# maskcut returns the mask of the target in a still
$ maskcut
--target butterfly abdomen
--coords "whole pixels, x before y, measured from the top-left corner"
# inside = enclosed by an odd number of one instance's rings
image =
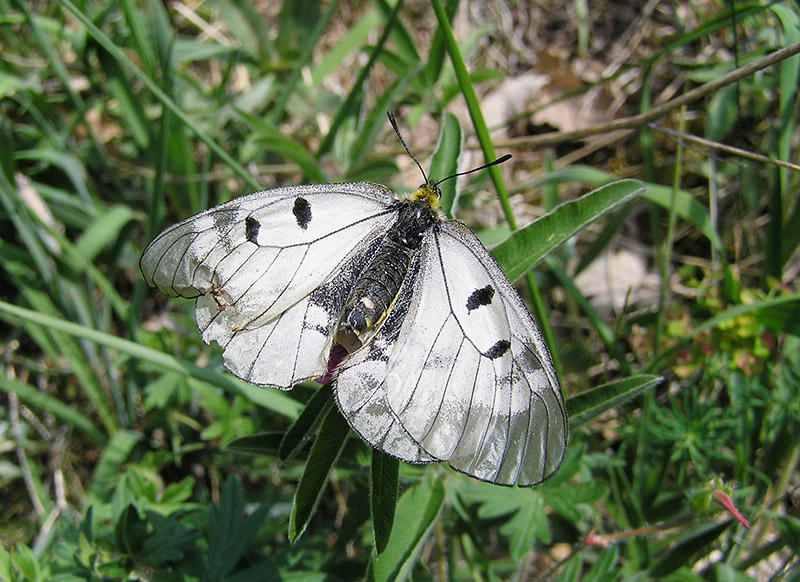
[[[349,293],[337,330],[336,342],[345,348],[351,353],[359,348],[369,339],[391,309],[406,276],[410,263],[421,243],[425,231],[437,220],[435,211],[425,200],[410,200],[400,203],[397,221],[387,233],[384,241]]]

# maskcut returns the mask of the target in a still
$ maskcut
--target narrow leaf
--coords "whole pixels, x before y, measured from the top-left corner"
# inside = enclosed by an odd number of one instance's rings
[[[551,251],[593,221],[646,191],[641,182],[634,180],[622,180],[599,188],[576,200],[564,203],[529,225],[515,232],[504,241],[492,249],[491,253],[511,281],[515,281]]]
[[[276,455],[281,442],[284,437],[284,433],[275,431],[242,437],[229,442],[226,448],[249,453],[264,455]]]
[[[571,427],[584,423],[611,408],[629,400],[660,383],[663,379],[657,376],[649,375],[640,375],[605,384],[569,398],[567,402]]]
[[[17,318],[50,329],[62,331],[72,336],[82,338],[127,354],[165,370],[171,371],[206,382],[236,394],[241,394],[256,404],[293,419],[299,412],[300,404],[278,390],[267,390],[247,383],[229,374],[199,367],[170,355],[97,330],[0,301],[0,318],[11,321]]]
[[[43,392],[24,382],[0,374],[0,390],[17,395],[22,402],[31,407],[40,407],[66,423],[85,433],[100,444],[106,444],[107,438],[104,433],[100,430],[82,413],[71,408],[59,400]]]
[[[329,178],[315,158],[309,154],[307,148],[289,137],[271,124],[238,108],[236,110],[242,121],[256,134],[258,143],[263,144],[265,148],[281,155],[298,165],[305,176],[313,183],[323,183],[330,182]]]
[[[371,467],[371,504],[372,522],[376,553],[381,554],[388,544],[393,525],[399,489],[399,461],[395,458],[388,455],[376,449],[373,449]]]
[[[286,433],[281,442],[278,451],[279,458],[284,462],[300,446],[324,417],[332,403],[333,393],[330,382],[315,392],[292,425]]]
[[[394,528],[386,548],[379,558],[376,554],[372,560],[371,579],[377,582],[399,581],[407,580],[410,576],[420,552],[431,531],[443,504],[445,492],[441,477],[434,480],[428,479],[414,486],[403,494],[397,506],[397,513],[403,517],[403,527]]]
[[[442,124],[438,142],[430,165],[429,178],[435,180],[440,180],[454,174],[458,171],[458,158],[461,152],[462,142],[462,133],[460,125],[456,117],[450,113],[445,113]],[[442,209],[446,215],[452,217],[452,207],[455,202],[457,179],[450,179],[439,186],[441,194],[440,203]]]
[[[330,472],[344,446],[350,429],[346,421],[337,408],[331,407],[323,422],[316,440],[310,454],[295,494],[289,527],[289,538],[291,542],[295,542],[305,530],[319,502]]]
[[[650,576],[657,579],[666,576],[681,567],[688,564],[692,558],[716,540],[735,520],[730,519],[723,522],[711,525],[690,534],[686,536],[660,558],[650,571]]]

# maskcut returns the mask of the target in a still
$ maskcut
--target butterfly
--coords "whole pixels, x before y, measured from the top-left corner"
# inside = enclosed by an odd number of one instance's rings
[[[426,182],[406,199],[398,199],[383,185],[366,182],[288,186],[252,193],[192,216],[160,233],[145,250],[139,264],[147,284],[171,296],[197,298],[195,316],[203,340],[220,344],[227,370],[249,383],[287,389],[305,380],[334,378],[337,405],[353,430],[371,446],[409,463],[448,462],[452,468],[483,481],[505,485],[534,486],[551,476],[561,464],[567,444],[568,420],[558,378],[543,337],[517,292],[470,228],[458,220],[446,220],[440,208],[438,182]]]

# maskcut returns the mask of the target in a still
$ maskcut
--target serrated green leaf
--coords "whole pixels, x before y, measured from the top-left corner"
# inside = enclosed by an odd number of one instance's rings
[[[501,526],[500,531],[510,539],[510,555],[515,560],[521,560],[526,556],[538,541],[548,545],[552,539],[542,498],[536,491],[527,490],[523,492],[530,497],[530,501],[520,504],[515,514],[505,523]]]
[[[196,551],[194,541],[200,537],[200,533],[197,529],[185,526],[176,516],[164,516],[154,511],[146,511],[147,518],[153,533],[145,540],[138,558],[152,567],[156,567],[171,562],[175,563],[183,559],[185,555]],[[243,553],[254,534],[253,527],[257,528],[266,514],[266,508],[262,507],[243,520],[249,528],[242,533],[243,528],[239,528],[239,536],[235,543],[241,545]]]
[[[225,482],[219,504],[212,504],[209,509],[208,532],[208,549],[205,579],[211,581],[221,580],[232,571],[257,532],[267,513],[267,507],[260,507],[249,515],[245,517],[242,486],[238,478],[232,476]]]
[[[126,553],[133,556],[139,554],[147,536],[147,524],[145,520],[141,518],[135,504],[129,504],[122,512],[115,524],[114,529],[114,533],[117,546]]]

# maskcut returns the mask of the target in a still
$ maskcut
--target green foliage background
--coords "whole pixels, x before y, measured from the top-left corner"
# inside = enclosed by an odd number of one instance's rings
[[[800,10],[796,2],[651,3],[639,10],[622,3],[572,3],[310,2],[263,3],[229,0],[190,4],[148,1],[36,3],[0,0],[0,389],[5,396],[0,405],[0,580],[642,580],[798,580],[799,521],[800,319],[800,213],[797,164]],[[485,160],[510,151],[515,160],[445,188],[442,206],[471,223],[530,303],[560,369],[571,418],[571,442],[562,468],[551,480],[533,489],[502,488],[471,480],[442,466],[410,467],[378,454],[349,433],[326,388],[306,384],[286,393],[247,385],[223,371],[219,349],[201,344],[189,302],[170,301],[147,289],[136,267],[142,250],[161,227],[248,191],[301,182],[374,180],[404,192],[420,181],[390,130],[385,111],[394,111],[412,148],[435,177],[454,172],[459,158],[478,148]],[[603,315],[575,281],[593,260],[623,247],[647,257],[661,283],[652,302]],[[484,121],[485,96],[508,80],[532,71],[557,76],[545,56],[556,54],[578,82],[536,106],[521,102],[509,125],[517,137],[499,140]],[[538,136],[534,113],[591,91],[625,102],[616,121],[576,135],[561,128]],[[711,140],[702,144],[663,133],[671,128]],[[746,529],[722,503],[728,498],[750,522]]]

